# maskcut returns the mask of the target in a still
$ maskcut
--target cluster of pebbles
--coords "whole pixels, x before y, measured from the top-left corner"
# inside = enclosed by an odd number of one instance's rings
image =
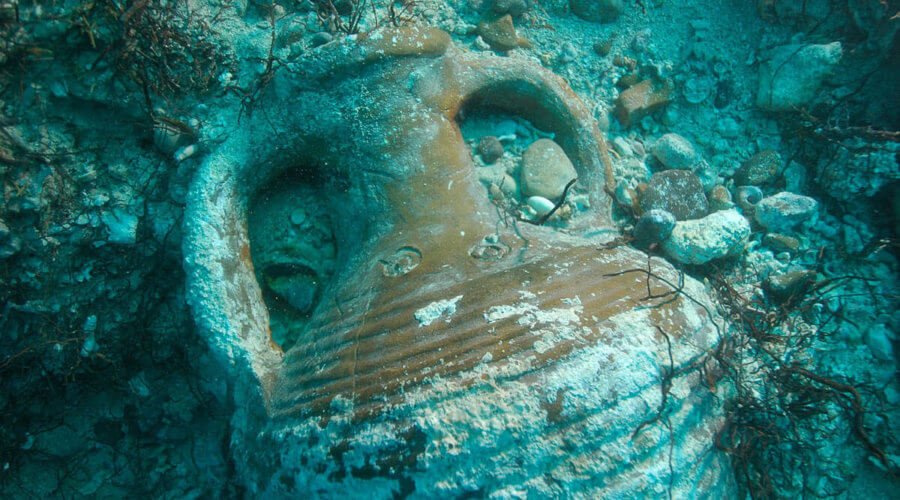
[[[501,119],[491,117],[472,125],[464,124],[463,128],[472,149],[478,177],[488,190],[489,195],[493,201],[514,213],[519,219],[535,222],[547,219],[553,224],[563,224],[580,210],[587,207],[587,196],[578,192],[577,181],[578,175],[574,165],[561,146],[553,140],[553,135],[539,130],[526,121],[519,119]]]

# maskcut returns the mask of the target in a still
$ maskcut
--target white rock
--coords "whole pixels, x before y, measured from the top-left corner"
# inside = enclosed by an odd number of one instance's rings
[[[771,231],[787,231],[803,223],[814,224],[817,219],[818,202],[812,198],[787,192],[781,192],[772,196],[764,198],[755,206],[755,219],[763,226]]]
[[[555,206],[553,202],[543,197],[539,196],[532,196],[528,198],[527,203],[535,212],[539,216],[543,216],[551,212]]]
[[[743,248],[751,232],[750,226],[746,219],[735,210],[721,210],[713,213],[703,218],[678,222],[668,239],[662,242],[662,247],[668,256],[679,262],[697,265],[740,252]]]
[[[651,152],[656,159],[660,161],[667,169],[691,169],[697,162],[699,158],[692,144],[685,138],[677,134],[670,133],[664,135],[657,140],[651,148]]]

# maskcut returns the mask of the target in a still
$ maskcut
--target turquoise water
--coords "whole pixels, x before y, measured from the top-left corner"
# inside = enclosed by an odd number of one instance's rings
[[[236,2],[165,0],[40,3],[21,0],[0,4],[0,170],[4,195],[0,218],[0,489],[9,498],[130,497],[544,497],[639,498],[893,497],[898,472],[897,286],[898,196],[897,2],[890,0],[721,1],[709,0],[480,0]]]

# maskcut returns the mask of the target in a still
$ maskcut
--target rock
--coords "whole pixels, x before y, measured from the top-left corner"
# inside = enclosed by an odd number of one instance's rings
[[[772,183],[776,178],[782,165],[782,160],[780,154],[772,150],[763,150],[753,156],[744,162],[735,174],[734,179],[737,184],[742,185],[766,185]]]
[[[46,454],[56,457],[68,457],[86,449],[86,438],[66,425],[62,425],[36,435],[35,438],[35,448]]]
[[[543,217],[545,215],[549,213],[555,208],[555,204],[551,201],[546,198],[539,196],[532,196],[527,199],[527,205],[532,208],[539,217]]]
[[[175,119],[159,116],[154,118],[153,131],[153,137],[154,143],[159,150],[168,155],[172,154],[180,148],[188,145],[194,142],[197,136],[195,131],[187,124]]]
[[[712,78],[707,76],[696,76],[688,79],[683,86],[682,91],[686,101],[692,104],[698,104],[704,102],[711,94],[715,84]]]
[[[775,49],[769,61],[761,64],[757,95],[757,106],[772,111],[783,111],[807,104],[813,99],[825,78],[839,61],[842,54],[842,47],[840,41],[828,44],[806,45],[787,45]]]
[[[575,45],[570,42],[565,42],[560,49],[558,58],[561,63],[566,64],[570,63],[581,58],[578,50]]]
[[[796,253],[800,248],[801,243],[798,239],[790,236],[778,233],[769,233],[764,236],[763,240],[763,244],[776,252],[785,252]]]
[[[616,103],[616,116],[622,125],[627,127],[639,121],[646,116],[669,103],[671,92],[667,86],[656,85],[650,80],[645,80],[619,93]]]
[[[502,51],[508,51],[521,46],[526,47],[531,44],[525,39],[518,36],[514,26],[512,16],[508,14],[497,19],[482,21],[477,28],[477,32],[488,45],[495,50]]]
[[[744,245],[751,232],[750,226],[746,219],[735,210],[726,210],[713,213],[701,219],[678,222],[669,238],[662,242],[662,247],[668,256],[679,262],[696,265],[703,264],[713,260],[738,253],[743,250]]]
[[[770,231],[783,231],[792,229],[802,223],[814,223],[817,215],[818,202],[812,198],[787,192],[781,192],[775,195],[764,198],[755,206],[755,217],[758,223]]]
[[[668,170],[654,174],[641,198],[641,206],[644,211],[659,209],[671,212],[678,221],[701,218],[708,213],[708,203],[702,186],[699,179],[691,172],[683,170]]]
[[[867,332],[865,340],[873,356],[882,361],[893,361],[894,357],[892,342],[889,333],[884,325],[878,325]]]
[[[521,185],[524,196],[541,196],[550,200],[556,200],[562,196],[566,184],[577,177],[577,172],[566,154],[560,146],[550,139],[539,139],[530,145],[523,155],[521,173]]]
[[[804,294],[815,281],[816,275],[815,271],[803,270],[768,276],[762,286],[772,299],[778,302],[784,302],[792,298],[798,298]]]
[[[642,215],[636,224],[633,233],[636,242],[643,246],[661,242],[668,238],[672,232],[676,224],[676,219],[671,213],[664,210],[655,209],[647,212]]]
[[[115,208],[110,211],[101,214],[101,219],[107,227],[109,232],[108,241],[116,244],[131,245],[135,243],[137,239],[138,217],[123,208]]]
[[[650,150],[651,154],[658,160],[668,169],[690,169],[698,162],[698,155],[690,142],[680,135],[673,133],[668,133],[659,138],[653,145]]]
[[[479,141],[478,148],[479,155],[481,156],[483,161],[487,164],[493,164],[504,155],[504,149],[502,144],[496,136],[485,136]]]
[[[310,47],[318,47],[324,45],[333,41],[333,35],[327,32],[320,32],[313,35],[310,40]]]
[[[615,20],[620,16],[624,9],[624,4],[623,0],[570,0],[570,8],[575,15],[585,20],[594,22],[605,23],[611,22]]]
[[[20,238],[12,234],[7,225],[0,219],[0,259],[5,259],[19,252],[22,243]]]
[[[315,304],[319,286],[318,277],[309,273],[298,272],[294,273],[268,277],[266,277],[266,284],[269,289],[282,300],[299,312],[305,314],[309,313]]]
[[[528,11],[530,7],[528,0],[494,0],[492,7],[493,11],[499,14],[508,14],[514,17],[518,17]]]
[[[730,191],[722,185],[717,185],[712,188],[708,194],[709,207],[711,211],[727,210],[734,207]]]

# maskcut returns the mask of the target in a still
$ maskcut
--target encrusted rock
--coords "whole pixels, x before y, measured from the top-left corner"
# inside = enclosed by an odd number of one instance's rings
[[[781,192],[775,195],[764,198],[755,206],[755,218],[759,224],[771,231],[783,231],[790,230],[803,223],[814,223],[817,214],[818,202],[812,198],[787,192]]]
[[[787,45],[775,49],[769,61],[761,65],[757,96],[757,105],[767,110],[776,111],[789,110],[806,104],[813,99],[822,83],[839,61],[842,54],[842,47],[839,41],[828,44],[805,45]]]
[[[796,238],[786,235],[778,233],[769,233],[764,236],[763,240],[763,244],[776,252],[785,252],[796,253],[800,248],[801,242]]]
[[[650,80],[645,80],[621,92],[617,99],[615,112],[618,119],[623,126],[627,127],[639,121],[646,116],[669,103],[671,93],[668,86],[657,84]]]
[[[668,133],[658,139],[651,148],[651,154],[658,160],[668,169],[690,169],[698,162],[698,155],[690,142],[680,135],[673,133]]]
[[[643,246],[661,242],[668,238],[672,232],[676,224],[676,219],[671,213],[664,210],[655,209],[647,212],[642,215],[636,224],[633,233],[636,242]]]
[[[764,288],[769,295],[776,301],[783,302],[800,296],[806,292],[811,284],[815,282],[816,275],[815,271],[803,270],[769,276],[763,283]]]
[[[692,172],[683,170],[667,170],[653,175],[641,198],[641,207],[646,211],[661,209],[672,213],[677,220],[696,219],[702,217],[708,213],[708,202],[700,181]]]
[[[320,32],[313,35],[310,39],[310,47],[318,47],[324,45],[333,41],[333,35],[327,32]]]
[[[572,163],[561,147],[550,139],[540,139],[530,145],[523,155],[521,173],[521,181],[524,196],[540,196],[552,200],[556,200],[562,196],[566,184],[577,177],[577,173]]]
[[[504,147],[497,137],[493,136],[485,136],[479,141],[478,148],[479,155],[486,164],[493,164],[504,155]]]
[[[477,28],[477,32],[488,45],[495,50],[502,51],[508,51],[520,47],[526,47],[531,44],[525,39],[518,36],[511,15],[507,14],[497,19],[482,21]]]
[[[882,361],[893,361],[894,357],[893,344],[890,335],[890,333],[884,325],[879,325],[869,330],[866,334],[865,341],[871,352],[874,357]]]
[[[708,194],[709,207],[711,211],[727,210],[734,207],[730,191],[724,185],[717,185],[712,188]]]
[[[570,0],[570,6],[574,14],[583,19],[594,22],[605,23],[614,21],[621,15],[624,9],[624,4],[623,0]]]
[[[782,164],[782,160],[780,154],[772,150],[763,150],[753,156],[744,162],[735,174],[734,178],[736,183],[740,185],[765,185],[774,181],[778,174]]]
[[[667,255],[678,262],[697,265],[738,253],[743,250],[745,243],[751,232],[750,224],[736,210],[725,210],[713,213],[701,219],[678,222],[669,238],[662,242],[662,246]]]
[[[5,259],[17,253],[21,248],[21,239],[12,234],[7,225],[2,221],[0,221],[0,259]]]
[[[107,212],[101,213],[101,219],[107,227],[109,231],[109,235],[108,239],[110,243],[129,245],[136,243],[137,237],[137,231],[139,219],[136,215],[130,213],[124,208],[115,208]]]
[[[508,14],[514,17],[517,17],[527,12],[530,7],[528,0],[494,0],[492,6],[493,11],[499,14]]]

